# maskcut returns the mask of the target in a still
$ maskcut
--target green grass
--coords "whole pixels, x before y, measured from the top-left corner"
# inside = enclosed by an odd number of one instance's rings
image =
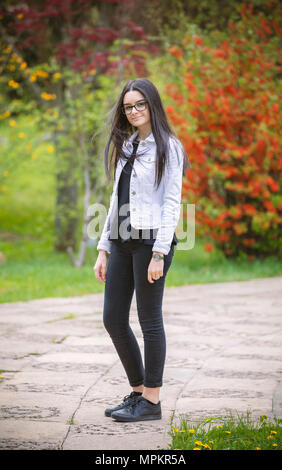
[[[231,413],[224,419],[220,417],[208,418],[195,425],[191,424],[183,417],[180,418],[180,424],[176,427],[175,423],[171,423],[171,430],[168,434],[173,438],[167,450],[232,450],[282,450],[282,420],[275,417],[272,421],[265,415],[261,415],[259,419],[255,420],[252,419],[249,411],[248,413],[235,416]]]
[[[8,241],[9,236],[8,232],[0,232],[0,252],[4,253],[7,259],[6,263],[0,266],[0,302],[24,301],[38,298],[53,297],[79,296],[85,294],[100,293],[104,292],[104,285],[95,278],[93,268],[97,255],[96,247],[88,248],[85,264],[80,268],[73,267],[67,254],[54,252],[50,239],[35,240],[31,235],[10,234],[12,240]],[[239,281],[262,277],[269,277],[282,275],[282,267],[281,262],[273,257],[268,258],[262,261],[258,259],[252,262],[243,259],[239,260],[227,260],[220,251],[205,252],[203,248],[204,240],[197,240],[194,249],[187,251],[176,250],[172,264],[167,274],[166,287],[214,282]]]

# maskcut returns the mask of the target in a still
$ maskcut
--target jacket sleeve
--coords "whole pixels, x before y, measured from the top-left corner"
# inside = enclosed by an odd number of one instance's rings
[[[156,239],[151,251],[157,251],[167,255],[170,250],[174,232],[178,223],[180,214],[181,204],[182,180],[184,156],[182,149],[182,144],[177,140],[170,138],[167,166],[166,164],[163,178],[164,176],[164,197],[161,209],[161,224],[158,230]]]
[[[114,188],[113,190],[110,201],[110,205],[104,225],[100,238],[100,239],[97,245],[97,250],[101,249],[107,251],[109,254],[111,251],[111,247],[112,243],[109,239],[110,234],[111,222],[111,214],[113,213],[114,209],[114,205],[115,201],[117,204],[117,198],[114,198]]]

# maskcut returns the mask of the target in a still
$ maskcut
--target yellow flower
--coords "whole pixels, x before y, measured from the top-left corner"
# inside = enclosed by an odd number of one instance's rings
[[[91,69],[90,72],[91,75],[95,75],[96,73],[96,69]]]
[[[19,138],[25,138],[25,136],[24,132],[19,132],[18,135]]]
[[[50,144],[47,148],[47,149],[49,153],[53,153],[54,151],[54,147],[51,145]]]
[[[11,113],[8,109],[8,111],[5,111],[1,116],[0,114],[0,119],[3,119],[11,115]]]
[[[21,19],[22,17],[23,19],[23,15],[24,14],[21,13],[17,14],[17,18]]]
[[[217,428],[222,428],[223,426],[222,425],[218,425]]]
[[[6,169],[3,173],[3,174],[6,178],[8,176],[8,172]]]
[[[261,448],[260,447],[256,447],[255,450],[261,450]]]
[[[54,72],[53,78],[58,79],[61,77],[61,73],[57,72],[55,74]]]
[[[273,439],[275,437],[273,435],[269,435],[268,437],[267,435],[267,439]]]
[[[18,88],[19,87],[19,83],[18,83],[13,80],[9,80],[8,85],[14,88]]]
[[[274,430],[269,431],[272,433],[270,434],[276,434],[278,433]]]
[[[38,156],[34,153],[30,156],[34,159],[38,158],[36,157]]]
[[[33,82],[36,81],[37,78],[35,74],[31,74],[29,80],[29,81]]]
[[[1,187],[2,191],[6,191],[7,190],[7,186],[3,185]]]
[[[16,69],[15,65],[11,64],[9,66],[9,70],[14,71]]]
[[[260,418],[263,419],[267,419],[267,415],[266,414],[262,414]]]
[[[211,440],[208,442],[212,444],[215,442]]]
[[[45,78],[49,76],[48,72],[41,70],[43,71],[37,70],[39,71],[36,71],[37,76],[39,76]]]
[[[20,70],[22,70],[26,68],[27,67],[27,63],[25,62],[23,62],[20,66]]]
[[[194,450],[202,450],[200,448],[196,447],[194,448],[192,449]]]
[[[277,444],[275,443],[271,445],[274,447],[277,447]]]
[[[27,145],[27,150],[30,151],[32,150],[32,145],[30,144]]]
[[[207,444],[202,444],[203,447],[208,449],[211,450],[211,447]]]
[[[190,434],[194,434],[195,432],[195,430],[193,429],[189,429],[188,432]]]
[[[229,431],[225,431],[226,434],[231,434],[231,432]]]
[[[42,98],[46,100],[51,100],[56,99],[56,94],[50,94],[46,92],[42,92],[41,95]]]
[[[201,441],[195,441],[195,444],[198,445],[203,445]]]

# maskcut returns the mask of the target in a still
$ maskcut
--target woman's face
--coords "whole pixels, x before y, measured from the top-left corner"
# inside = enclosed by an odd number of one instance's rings
[[[150,127],[150,115],[149,106],[147,102],[145,109],[141,111],[139,109],[137,112],[136,108],[132,108],[131,113],[126,115],[129,122],[134,126],[138,128],[147,129],[147,131]],[[124,95],[123,102],[124,107],[131,105],[132,106],[142,102],[146,101],[145,97],[137,90],[133,90],[128,92]]]

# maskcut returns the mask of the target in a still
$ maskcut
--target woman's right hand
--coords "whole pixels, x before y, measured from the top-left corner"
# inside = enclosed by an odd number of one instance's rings
[[[94,272],[97,279],[101,282],[105,282],[106,278],[107,260],[107,252],[104,250],[99,250],[99,254],[96,261],[94,268]]]

